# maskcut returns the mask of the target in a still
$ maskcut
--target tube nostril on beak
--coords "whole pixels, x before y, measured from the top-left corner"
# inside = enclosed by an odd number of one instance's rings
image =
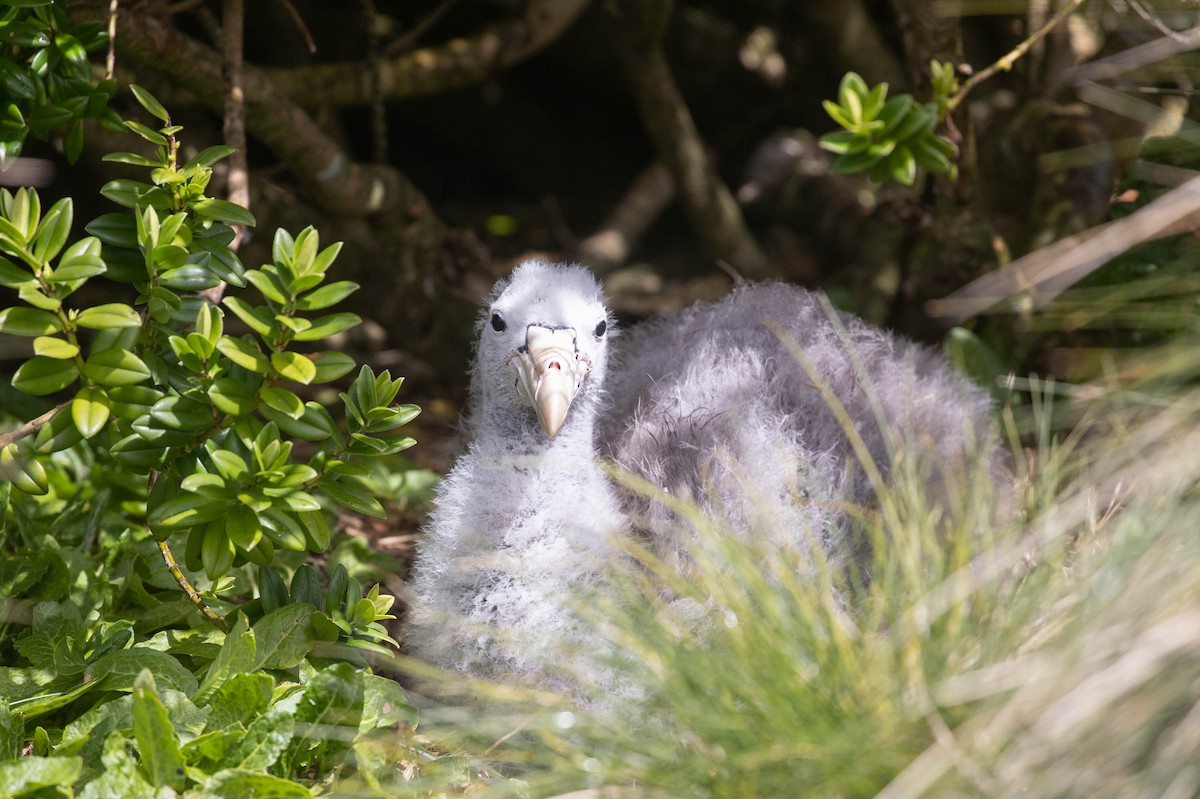
[[[547,369],[552,369],[561,370],[561,364],[557,361],[552,361],[547,365]]]

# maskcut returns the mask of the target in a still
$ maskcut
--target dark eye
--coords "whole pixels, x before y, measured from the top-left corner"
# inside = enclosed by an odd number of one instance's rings
[[[498,313],[493,313],[490,322],[492,329],[497,332],[503,332],[507,327],[506,323]]]
[[[601,320],[597,325],[594,332],[595,337],[599,338],[603,336],[606,332],[607,326],[606,320]]]

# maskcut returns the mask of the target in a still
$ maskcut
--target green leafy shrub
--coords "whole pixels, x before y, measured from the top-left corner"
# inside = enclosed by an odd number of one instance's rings
[[[394,600],[375,586],[364,592],[368,572],[352,560],[323,573],[305,558],[328,551],[334,539],[328,519],[336,505],[377,517],[385,512],[367,478],[373,467],[415,443],[396,431],[418,414],[418,407],[394,403],[402,381],[363,367],[341,396],[344,428],[321,403],[301,399],[304,388],[337,380],[356,368],[343,352],[299,350],[359,324],[357,315],[329,310],[358,287],[326,278],[341,245],[321,246],[315,229],[274,235],[271,263],[247,271],[231,246],[235,226],[255,223],[247,209],[206,195],[213,165],[232,150],[213,146],[182,162],[178,127],[154,98],[135,86],[134,95],[160,125],[125,124],[155,147],[155,158],[120,152],[107,159],[149,168],[149,181],[113,180],[101,192],[126,211],[104,214],[86,226],[89,235],[69,244],[74,210],[69,197],[44,210],[35,190],[0,191],[0,285],[16,292],[18,303],[0,310],[0,332],[32,340],[32,352],[12,377],[23,407],[41,397],[66,398],[0,438],[0,743],[0,796],[141,796],[168,789],[194,796],[309,796],[314,782],[344,773],[368,784],[396,779],[412,743],[416,713],[398,684],[367,669],[366,656],[391,654],[395,645],[385,626]],[[77,291],[101,278],[134,295],[130,303],[79,304]],[[247,290],[214,302],[224,284]]]
[[[108,44],[108,36],[101,25],[94,23],[71,24],[62,5],[46,0],[21,0],[9,3],[0,15],[0,120],[0,167],[20,154],[29,135],[44,140],[54,131],[65,127],[64,151],[71,164],[77,160],[82,149],[84,118],[97,118],[108,127],[119,127],[120,119],[107,105],[117,86],[114,80],[94,83],[89,55]]]
[[[958,88],[952,65],[933,61],[931,65],[933,100],[919,105],[910,94],[901,94],[888,99],[888,83],[882,83],[870,88],[858,73],[848,72],[840,83],[837,102],[826,100],[823,108],[842,129],[825,135],[820,140],[821,147],[836,154],[831,170],[839,175],[865,172],[872,181],[880,182],[889,178],[906,185],[913,185],[919,166],[931,173],[954,173],[957,146],[935,132],[947,113],[948,102]]]

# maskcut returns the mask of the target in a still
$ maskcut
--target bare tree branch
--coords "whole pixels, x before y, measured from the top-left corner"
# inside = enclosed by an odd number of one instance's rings
[[[645,127],[659,158],[673,176],[679,195],[692,227],[713,259],[725,261],[747,278],[762,278],[772,274],[769,261],[747,228],[739,208],[728,188],[715,172],[691,115],[675,83],[661,46],[661,38],[671,14],[672,3],[668,0],[624,0],[618,5],[621,16],[619,46],[626,72]]]
[[[656,161],[640,173],[615,206],[601,229],[581,242],[578,247],[579,259],[599,274],[603,274],[625,263],[632,249],[665,208],[675,197],[675,183],[666,167]]]
[[[458,38],[435,47],[424,48],[380,60],[376,74],[365,61],[301,66],[264,70],[280,91],[300,104],[331,103],[354,105],[370,103],[377,92],[387,101],[437,93],[446,89],[477,83],[500,71],[534,55],[565,32],[588,5],[589,0],[529,0],[521,17],[504,21],[468,38]]]
[[[424,195],[395,169],[381,165],[364,166],[352,161],[339,145],[302,108],[278,90],[264,72],[246,64],[242,71],[247,130],[277,154],[315,201],[329,213],[342,216],[359,216],[390,211],[401,212],[415,250],[436,251],[445,230]],[[223,59],[214,50],[179,32],[157,17],[127,12],[123,15],[118,52],[168,75],[216,111],[222,112],[225,94],[220,65]],[[74,15],[94,19],[102,15],[103,0],[72,0],[68,6]]]
[[[0,435],[0,449],[38,431],[54,417],[57,413],[68,405],[69,401],[60,404],[50,410],[12,430]]]
[[[225,143],[236,150],[228,159],[229,172],[227,182],[228,200],[249,209],[250,197],[246,149],[245,111],[243,78],[244,0],[224,0],[222,18],[222,65],[225,81],[223,134]],[[235,226],[236,235],[231,248],[239,246],[245,234],[244,226]]]

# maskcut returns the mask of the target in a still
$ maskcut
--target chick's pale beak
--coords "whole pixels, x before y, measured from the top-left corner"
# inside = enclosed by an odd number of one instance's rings
[[[527,330],[526,345],[514,355],[513,362],[517,372],[519,393],[534,409],[540,423],[548,436],[554,437],[562,426],[576,393],[588,369],[588,361],[577,353],[575,333],[573,329],[553,329],[532,325]]]

